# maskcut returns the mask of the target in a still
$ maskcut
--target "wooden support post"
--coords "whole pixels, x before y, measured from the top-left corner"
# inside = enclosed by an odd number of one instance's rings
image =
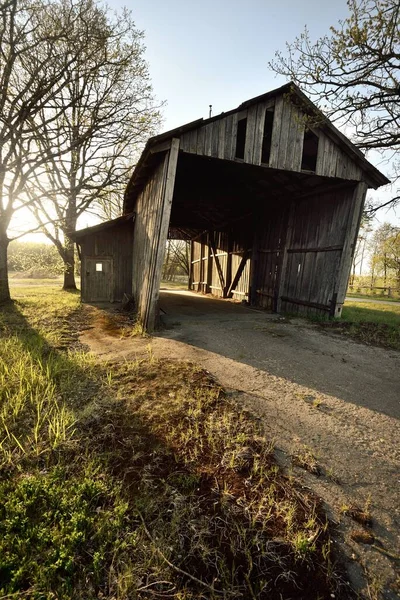
[[[352,208],[350,211],[347,230],[343,248],[333,297],[331,301],[334,306],[331,307],[331,315],[337,317],[341,316],[342,309],[345,298],[352,261],[354,253],[366,195],[368,187],[365,182],[359,182],[354,190],[352,200]],[[336,303],[335,300],[335,293],[336,295]]]
[[[237,286],[246,264],[250,254],[250,250],[245,250],[245,251],[238,268],[233,280],[228,289],[226,296],[227,297],[229,298],[233,296],[233,293]]]
[[[171,148],[169,152],[168,163],[163,193],[163,202],[161,207],[160,224],[159,230],[154,232],[158,237],[155,253],[154,265],[150,275],[147,310],[143,321],[146,330],[151,331],[154,329],[156,323],[158,308],[159,290],[161,279],[161,271],[164,258],[169,226],[176,172],[180,142],[178,138],[173,138],[171,142]]]
[[[214,232],[210,230],[209,235],[209,237],[211,249],[214,257],[215,263],[217,270],[223,295],[224,298],[225,296],[225,284],[224,277],[221,265],[219,259],[217,255],[217,250],[215,240]]]
[[[293,225],[295,209],[295,205],[293,201],[290,206],[289,213],[286,235],[285,244],[284,244],[282,260],[280,268],[280,272],[277,295],[276,304],[276,312],[281,312],[282,302],[282,296],[284,296],[284,292],[285,288],[287,273],[288,255],[288,250],[291,244],[292,235],[293,231]]]

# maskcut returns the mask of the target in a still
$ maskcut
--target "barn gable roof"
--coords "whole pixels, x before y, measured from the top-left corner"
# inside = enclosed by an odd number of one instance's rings
[[[140,190],[144,183],[155,161],[154,153],[169,149],[170,141],[174,138],[184,138],[185,135],[227,118],[231,115],[238,114],[256,105],[265,104],[269,101],[281,97],[286,97],[303,113],[308,114],[317,124],[314,128],[323,133],[338,147],[363,174],[363,178],[367,181],[369,187],[377,188],[390,182],[390,180],[365,158],[364,154],[344,135],[340,132],[316,106],[294,83],[290,82],[278,88],[243,102],[237,108],[206,119],[201,118],[166,132],[149,138],[128,184],[125,194],[124,209],[131,210],[131,204],[128,208],[128,199],[136,195],[135,190]]]

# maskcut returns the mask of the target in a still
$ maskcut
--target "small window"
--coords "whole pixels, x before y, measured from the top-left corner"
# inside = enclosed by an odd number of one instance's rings
[[[318,144],[319,138],[311,131],[309,130],[305,132],[304,137],[302,159],[301,170],[305,170],[315,172],[316,168],[318,149]]]
[[[264,124],[264,128],[262,148],[261,162],[267,164],[269,163],[270,157],[271,146],[272,136],[272,132],[274,116],[274,108],[266,109]]]
[[[96,263],[96,272],[102,272],[103,270],[103,263],[99,262],[101,263]]]
[[[246,140],[247,124],[247,118],[242,118],[244,119],[239,120],[237,126],[237,131],[236,148],[235,157],[240,159],[244,159],[245,144]]]

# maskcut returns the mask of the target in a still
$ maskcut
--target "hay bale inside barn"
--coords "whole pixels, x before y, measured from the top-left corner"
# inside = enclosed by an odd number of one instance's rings
[[[275,311],[339,317],[343,305],[354,249],[367,189],[387,184],[387,178],[365,159],[364,155],[328,121],[295,85],[288,85],[243,103],[237,109],[206,120],[202,119],[149,139],[125,192],[123,220],[78,232],[75,237],[81,248],[83,300],[96,301],[97,288],[92,276],[100,278],[99,293],[104,298],[101,275],[87,266],[101,252],[107,263],[114,301],[125,293],[133,295],[140,320],[151,331],[157,323],[161,271],[168,237],[191,240],[191,268],[189,288],[201,293],[247,301],[252,305]]]

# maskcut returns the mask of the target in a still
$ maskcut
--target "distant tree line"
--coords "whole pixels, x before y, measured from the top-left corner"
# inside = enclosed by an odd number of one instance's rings
[[[8,254],[8,267],[10,272],[16,272],[25,274],[40,275],[40,277],[48,277],[59,276],[63,274],[63,262],[57,250],[54,245],[44,243],[28,242],[20,242],[16,241],[10,244]]]
[[[352,271],[349,283],[351,285],[360,284],[372,287],[378,286],[385,287],[393,287],[400,291],[400,227],[387,222],[382,224],[374,230],[368,220],[362,224],[355,251],[353,258]]]

